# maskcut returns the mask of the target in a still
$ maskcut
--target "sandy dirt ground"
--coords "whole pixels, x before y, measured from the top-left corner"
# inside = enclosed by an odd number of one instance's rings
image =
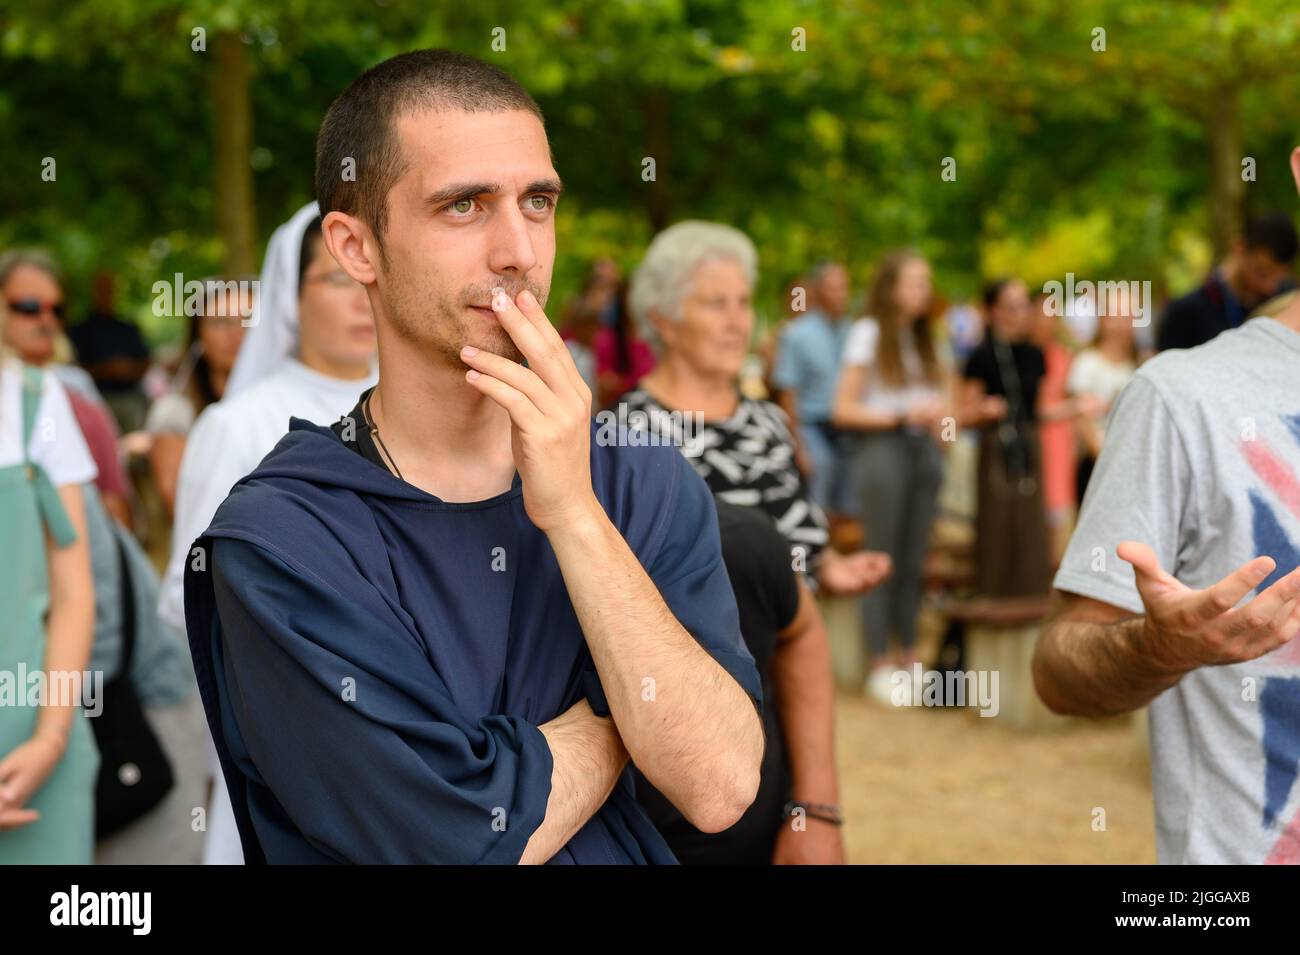
[[[969,711],[917,708],[896,709],[850,693],[841,693],[837,705],[837,748],[848,862],[888,864],[1155,863],[1155,854],[1149,766],[1142,740],[1131,719],[1098,722],[1074,721],[1056,730],[1023,731]],[[1105,812],[1105,831],[1093,829],[1098,807]]]

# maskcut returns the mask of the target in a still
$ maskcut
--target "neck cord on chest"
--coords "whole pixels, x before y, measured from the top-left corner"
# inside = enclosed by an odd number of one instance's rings
[[[386,460],[389,467],[400,480],[405,480],[393,457],[384,443],[377,426],[374,422],[370,409],[370,403],[374,393],[373,389],[367,395],[362,407],[363,417],[371,435]]]

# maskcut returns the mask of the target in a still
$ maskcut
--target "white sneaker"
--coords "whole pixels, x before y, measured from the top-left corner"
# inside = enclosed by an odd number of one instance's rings
[[[879,666],[874,668],[867,677],[864,686],[864,695],[880,703],[892,706],[893,702],[892,698],[895,685],[894,679],[895,667],[891,666]]]

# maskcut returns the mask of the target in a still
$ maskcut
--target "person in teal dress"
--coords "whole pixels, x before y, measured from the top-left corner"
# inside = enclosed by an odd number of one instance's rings
[[[0,354],[0,545],[5,555],[0,578],[0,864],[90,864],[94,855],[94,794],[99,755],[82,705],[83,693],[28,697],[34,674],[85,673],[92,646],[94,604],[81,484],[97,473],[61,385],[47,374]],[[0,331],[8,322],[41,320],[9,309],[0,301]],[[31,297],[45,310],[51,305],[36,294]]]

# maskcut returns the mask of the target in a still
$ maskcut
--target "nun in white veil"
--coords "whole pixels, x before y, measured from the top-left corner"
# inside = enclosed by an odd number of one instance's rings
[[[159,600],[159,616],[184,632],[183,579],[190,544],[203,533],[234,484],[255,467],[287,431],[290,417],[300,417],[325,426],[351,411],[362,393],[377,382],[373,321],[364,289],[339,270],[320,237],[318,206],[312,201],[276,230],[268,245],[249,326],[222,399],[205,410],[196,421],[186,445],[177,486],[172,549]],[[214,787],[204,852],[204,863],[242,864],[242,853],[223,778],[213,751]]]
[[[318,204],[314,201],[304,206],[276,230],[268,244],[253,311],[243,344],[227,383],[226,396],[233,395],[276,370],[296,352],[298,340],[299,272],[302,244],[306,231],[319,217]]]

